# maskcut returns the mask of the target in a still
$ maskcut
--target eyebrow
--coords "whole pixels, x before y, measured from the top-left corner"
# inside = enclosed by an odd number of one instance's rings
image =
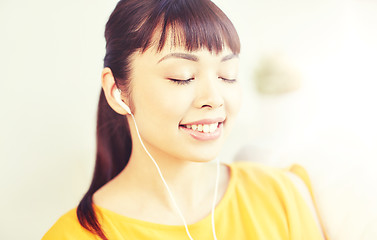
[[[161,58],[158,62],[159,63],[166,59],[171,58],[177,58],[184,59],[196,62],[200,61],[198,60],[200,59],[196,56],[191,54],[181,53],[171,53]]]
[[[238,58],[238,55],[234,54],[230,54],[225,56],[221,59],[221,62],[227,61],[234,58]]]
[[[196,56],[192,54],[182,53],[171,53],[161,58],[158,62],[159,63],[169,58],[177,58],[184,59],[196,62],[200,61],[198,60],[200,59]],[[227,61],[234,58],[238,57],[238,55],[234,54],[230,54],[225,56],[221,59],[221,62]]]

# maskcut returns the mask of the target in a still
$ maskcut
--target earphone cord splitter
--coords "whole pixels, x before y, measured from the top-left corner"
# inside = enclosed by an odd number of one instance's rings
[[[164,184],[173,203],[173,204],[182,220],[186,230],[186,232],[190,240],[194,240],[191,235],[188,229],[188,227],[185,219],[177,204],[169,187],[165,180],[159,167],[157,163],[149,152],[146,148],[141,138],[136,122],[134,115],[130,113],[134,123],[138,137],[143,148],[155,165],[160,176]],[[214,216],[214,211],[217,197],[219,180],[220,164],[218,158],[216,158],[216,177],[215,190],[213,204],[212,203],[211,217],[212,229],[214,240],[217,240],[215,229]]]

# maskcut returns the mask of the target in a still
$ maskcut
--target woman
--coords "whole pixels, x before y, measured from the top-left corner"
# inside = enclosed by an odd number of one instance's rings
[[[209,0],[123,0],[118,3],[106,26],[105,36],[107,43],[98,113],[97,134],[97,158],[92,184],[78,206],[60,218],[42,239],[246,239],[322,239],[321,229],[311,208],[312,201],[305,201],[294,182],[303,185],[294,177],[289,177],[288,171],[247,164],[220,165],[211,163],[217,156],[238,112],[240,104],[240,89],[237,79],[238,55],[240,51],[240,43],[235,28],[222,11]],[[290,168],[294,172],[302,172],[301,167]]]

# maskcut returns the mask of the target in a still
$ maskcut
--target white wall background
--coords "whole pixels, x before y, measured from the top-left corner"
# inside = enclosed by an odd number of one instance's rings
[[[377,116],[376,112],[377,94],[377,2],[372,0],[235,0],[231,1],[217,0],[218,5],[228,14],[238,29],[242,43],[242,68],[240,77],[244,85],[244,102],[239,121],[224,151],[223,160],[228,162],[241,148],[240,158],[277,166],[286,166],[296,161],[305,166],[311,175],[320,209],[331,237],[336,240],[377,239],[377,173]],[[103,36],[104,26],[109,15],[117,1],[82,0],[58,2],[49,0],[21,1],[1,0],[0,5],[0,113],[0,213],[0,239],[40,239],[58,217],[76,205],[89,185],[94,163],[96,105],[100,87],[100,75],[105,44]],[[255,91],[253,84],[254,72],[261,58],[277,53],[302,75],[302,87],[297,91],[279,96],[262,96]]]

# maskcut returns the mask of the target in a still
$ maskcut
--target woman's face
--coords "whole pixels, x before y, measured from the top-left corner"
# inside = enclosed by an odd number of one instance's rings
[[[181,159],[198,162],[212,160],[217,156],[239,110],[241,99],[240,87],[237,79],[238,67],[238,57],[226,48],[218,54],[212,53],[206,49],[189,52],[182,47],[173,47],[166,45],[162,51],[158,52],[152,47],[142,53],[137,53],[133,55],[131,62],[132,69],[131,74],[131,94],[135,118],[144,143],[153,156],[157,157]],[[135,135],[132,141],[139,141]]]

